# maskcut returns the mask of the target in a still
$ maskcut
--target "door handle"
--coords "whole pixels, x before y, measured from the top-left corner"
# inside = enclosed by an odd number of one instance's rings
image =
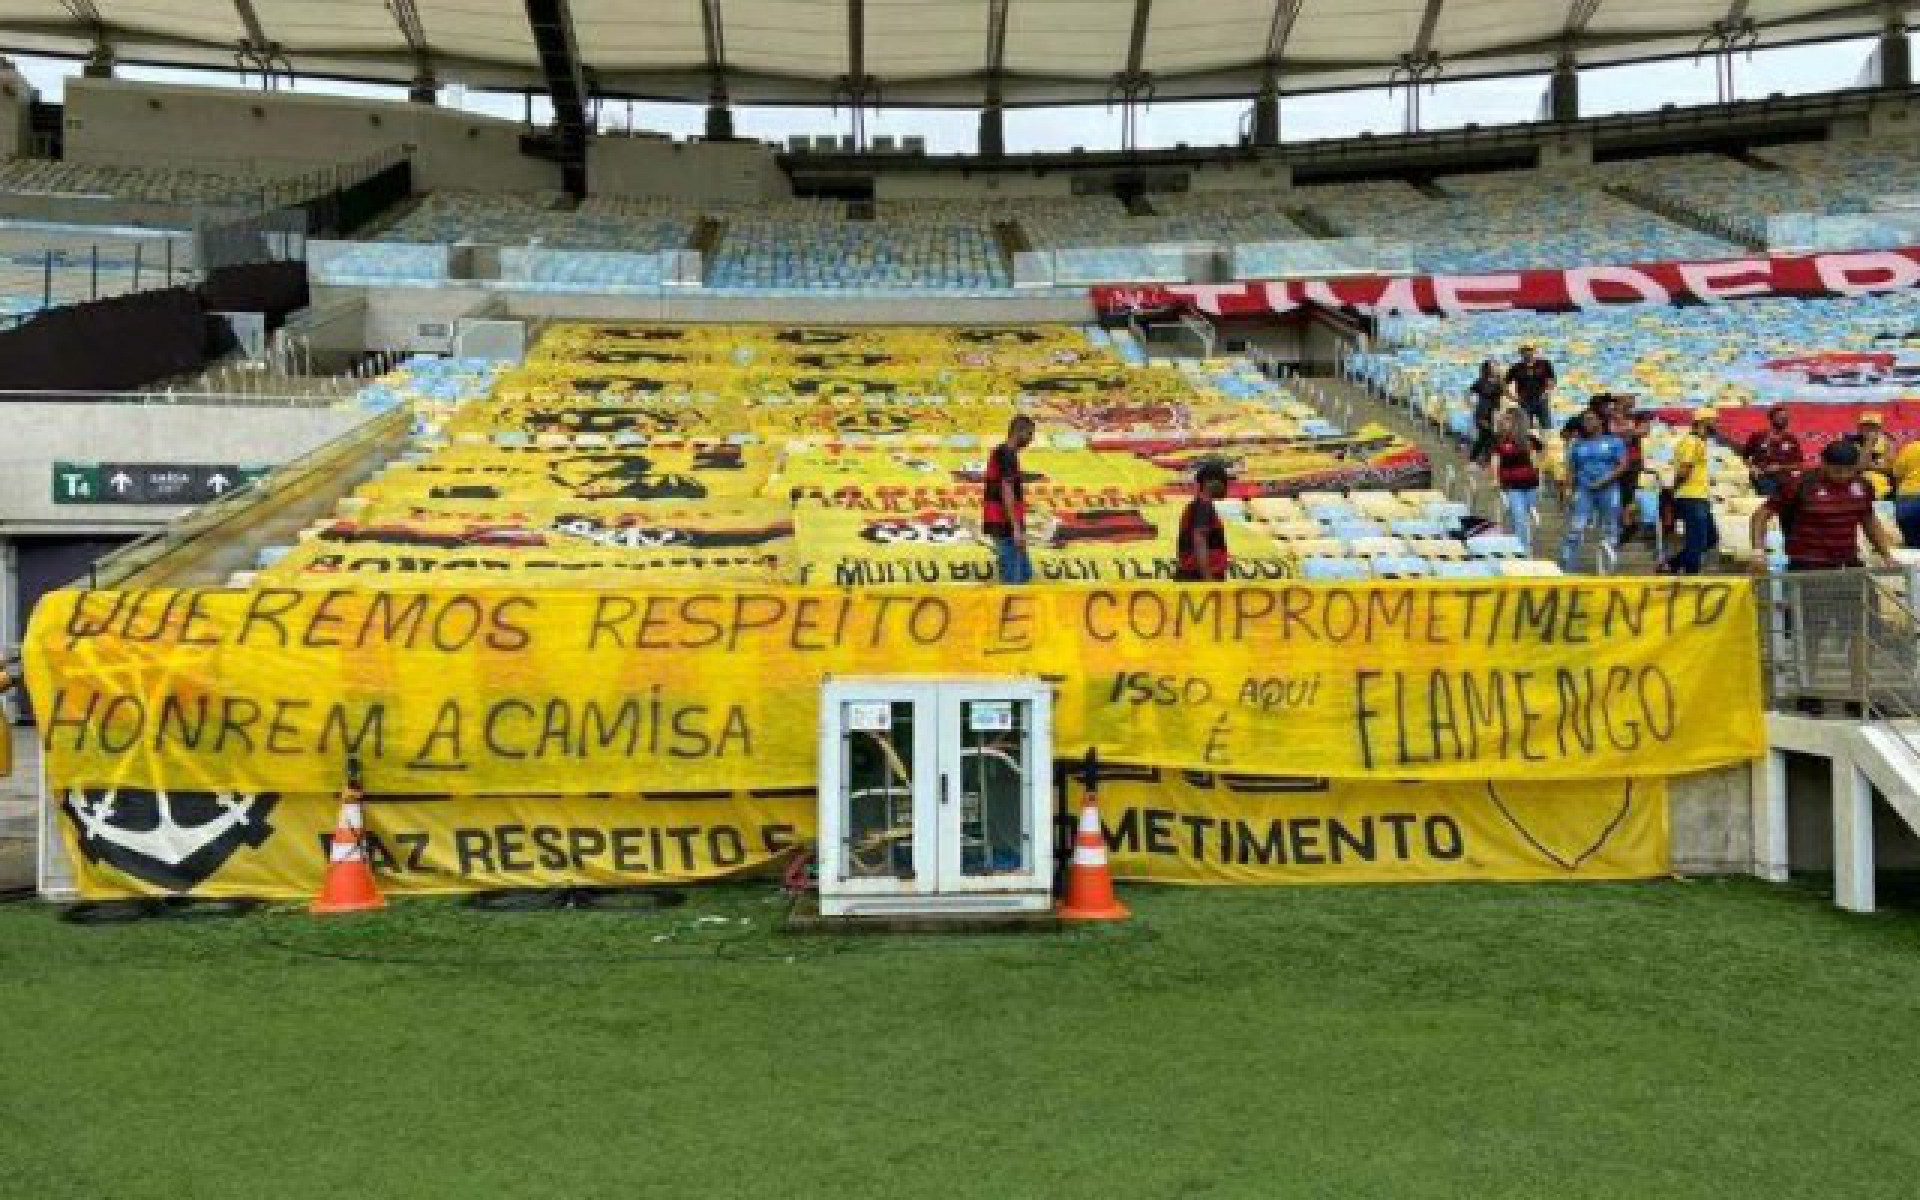
[[[940,802],[943,807],[950,803],[950,791],[949,776],[943,771],[939,776],[940,786]]]

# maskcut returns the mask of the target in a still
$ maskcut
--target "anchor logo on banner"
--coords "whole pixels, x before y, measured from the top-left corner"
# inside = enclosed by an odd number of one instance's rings
[[[121,788],[100,790],[76,789],[68,792],[61,807],[76,831],[79,849],[90,863],[108,866],[151,885],[184,894],[214,875],[242,847],[260,848],[274,832],[267,819],[279,800],[274,793],[174,792]]]

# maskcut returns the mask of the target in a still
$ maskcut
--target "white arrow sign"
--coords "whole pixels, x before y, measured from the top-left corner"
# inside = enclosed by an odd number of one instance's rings
[[[221,495],[231,487],[231,481],[222,473],[215,472],[207,480],[207,487],[217,496]]]
[[[117,494],[125,494],[133,485],[133,479],[124,472],[117,472],[109,478],[109,484]]]

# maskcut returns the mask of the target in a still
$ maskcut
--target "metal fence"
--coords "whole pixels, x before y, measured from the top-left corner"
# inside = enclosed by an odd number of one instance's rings
[[[1854,570],[1789,574],[1767,579],[1759,585],[1768,686],[1774,708],[1816,705],[1842,705],[1848,714],[1892,723],[1920,719],[1920,616],[1916,616],[1913,599],[1920,594],[1920,570],[1884,571]]]
[[[0,220],[0,326],[25,318],[42,309],[156,288],[191,285],[202,277],[194,240],[187,234],[132,230],[103,230]]]

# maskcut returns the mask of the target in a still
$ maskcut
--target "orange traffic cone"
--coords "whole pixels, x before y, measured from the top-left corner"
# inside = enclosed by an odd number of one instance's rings
[[[320,892],[309,908],[315,914],[341,914],[377,910],[386,907],[366,855],[363,839],[364,831],[360,790],[350,786],[342,792],[342,808],[330,847],[329,858]]]
[[[1106,921],[1127,919],[1131,913],[1116,898],[1095,794],[1089,789],[1082,811],[1069,868],[1065,903],[1056,910],[1058,918],[1075,921]]]

